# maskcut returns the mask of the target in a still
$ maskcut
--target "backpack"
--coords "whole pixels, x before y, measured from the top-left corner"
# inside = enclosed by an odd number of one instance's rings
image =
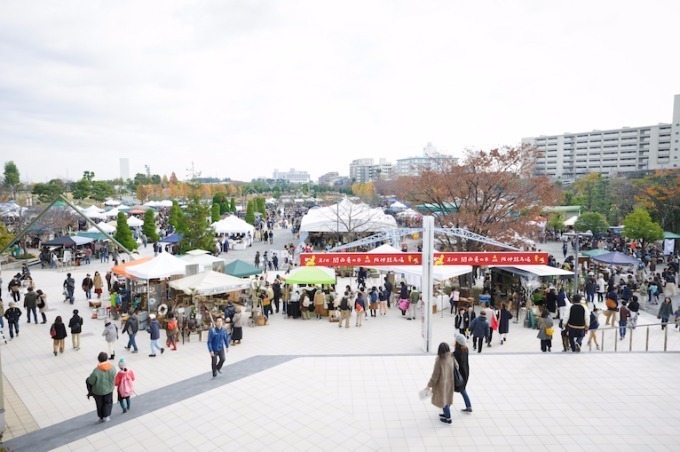
[[[130,371],[125,371],[123,376],[118,387],[118,391],[121,397],[127,397],[131,396],[134,391],[133,386],[132,379],[130,375]]]
[[[618,303],[614,300],[610,298],[607,298],[606,303],[607,308],[614,309],[616,309],[618,305]]]
[[[350,309],[349,304],[349,299],[348,301],[347,297],[343,297],[340,304],[340,309],[343,310],[348,310]]]
[[[175,319],[168,321],[167,330],[169,331],[173,331],[177,329],[177,322]]]

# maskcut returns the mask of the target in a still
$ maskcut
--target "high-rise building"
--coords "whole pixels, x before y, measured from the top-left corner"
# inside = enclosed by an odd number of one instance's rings
[[[278,169],[274,169],[272,178],[275,180],[283,180],[289,183],[294,184],[302,184],[310,182],[310,177],[308,172],[304,171],[298,171],[292,168],[288,172],[278,171]]]
[[[329,172],[319,177],[318,182],[319,185],[333,185],[337,180],[341,179],[338,172]]]
[[[392,180],[394,176],[394,165],[383,158],[379,159],[378,163],[375,163],[374,159],[370,158],[352,160],[350,164],[350,178],[356,182],[366,183],[367,182],[374,182],[380,180]]]
[[[397,159],[396,164],[396,172],[397,176],[409,176],[418,175],[423,169],[436,170],[441,169],[451,164],[455,165],[458,164],[458,158],[440,152],[433,144],[428,142],[424,148],[422,156],[410,157],[402,159]]]
[[[545,175],[568,184],[585,175],[595,171],[607,176],[652,170],[677,168],[680,163],[680,95],[675,95],[672,123],[662,123],[652,126],[626,127],[615,129],[545,136],[523,138],[521,142],[534,146],[540,154],[534,169],[534,175]]]
[[[124,181],[128,180],[130,178],[129,169],[129,159],[127,158],[120,158],[120,178]]]

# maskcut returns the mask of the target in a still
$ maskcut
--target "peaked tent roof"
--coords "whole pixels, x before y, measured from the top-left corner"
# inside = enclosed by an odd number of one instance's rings
[[[235,216],[231,215],[221,220],[216,222],[212,224],[214,231],[219,234],[221,233],[230,234],[245,234],[250,232],[252,237],[254,234],[254,227],[245,221]]]
[[[48,246],[71,246],[75,245],[78,246],[89,243],[94,240],[91,238],[76,236],[62,236],[41,244]]]
[[[664,238],[667,239],[680,239],[680,234],[678,234],[671,232],[664,232]]]
[[[134,277],[147,280],[150,279],[165,278],[176,275],[182,275],[186,273],[186,262],[168,253],[162,253],[147,262],[128,269],[127,272]]]
[[[183,234],[179,233],[175,233],[173,234],[165,237],[160,240],[160,242],[171,243],[177,243],[181,241],[183,237]]]
[[[287,284],[336,284],[336,277],[335,270],[326,267],[306,266],[296,268],[284,276],[284,279]]]
[[[216,257],[208,253],[209,254],[187,254],[179,257],[188,264],[197,264],[202,267],[212,267],[213,262],[221,262],[224,266],[225,260],[218,257]]]
[[[619,252],[610,252],[602,255],[591,257],[591,260],[607,264],[614,265],[636,265],[642,262],[640,260]]]
[[[308,232],[376,232],[396,228],[397,226],[394,217],[387,215],[379,208],[372,208],[366,204],[361,203],[357,204],[353,203],[347,199],[344,199],[337,204],[330,206],[310,210],[302,219],[299,231]]]
[[[581,255],[589,257],[593,257],[609,253],[609,251],[597,248],[589,250],[585,251],[584,251],[580,253]]]
[[[112,272],[119,275],[129,278],[133,276],[126,271],[128,267],[142,264],[151,260],[151,257],[144,257],[139,259],[132,261],[120,264],[112,268]]]
[[[241,260],[237,259],[225,265],[225,273],[234,276],[239,277],[243,277],[255,275],[258,275],[262,273],[261,269]]]
[[[191,294],[212,295],[225,293],[248,288],[250,284],[249,280],[246,280],[232,276],[213,271],[209,271],[190,276],[170,282],[169,286],[176,290],[180,290],[187,294]]]

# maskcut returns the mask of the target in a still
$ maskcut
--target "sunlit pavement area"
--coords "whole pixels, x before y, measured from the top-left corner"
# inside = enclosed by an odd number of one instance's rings
[[[666,337],[658,326],[650,327],[649,352],[645,352],[646,328],[638,326],[631,341],[615,341],[615,331],[606,332],[603,353],[585,347],[581,353],[562,352],[558,336],[553,341],[553,353],[541,353],[535,331],[512,322],[507,342],[501,346],[496,336],[491,348],[470,355],[471,376],[468,388],[474,412],[461,414],[462,399],[455,395],[453,425],[439,423],[438,409],[416,395],[428,382],[435,356],[421,352],[421,316],[408,322],[395,307],[384,317],[369,318],[356,328],[354,313],[348,330],[325,320],[292,320],[275,314],[267,326],[244,328],[244,343],[230,348],[224,374],[212,381],[207,346],[192,334],[191,341],[156,358],[148,358],[148,333],[138,333],[139,354],[133,354],[123,349],[128,337],[118,339],[116,358],[124,357],[137,376],[131,411],[125,414],[115,404],[111,423],[98,424],[93,400],[87,400],[84,380],[96,365],[96,354],[107,349],[102,335],[104,320],[92,320],[83,292],[77,289],[76,306],[62,302],[61,287],[66,272],[31,268],[37,284],[49,297],[48,325],[27,324],[23,314],[20,337],[1,345],[7,427],[2,444],[15,450],[210,450],[237,448],[247,450],[483,450],[502,447],[523,450],[678,450],[680,439],[680,395],[676,389],[680,367],[680,333],[671,326]],[[67,320],[75,306],[85,317],[81,349],[74,352],[67,337],[65,354],[54,357],[48,327],[57,314]],[[433,316],[433,350],[441,341],[453,342],[453,317],[440,311]],[[245,251],[230,251],[224,258],[251,261],[256,250],[279,249],[293,237],[281,230],[274,245],[257,244]],[[111,264],[94,263],[74,270],[77,287],[86,273],[105,272]],[[638,324],[657,323],[655,316],[643,312]],[[665,339],[669,352],[661,352]],[[153,254],[149,246],[141,254]]]

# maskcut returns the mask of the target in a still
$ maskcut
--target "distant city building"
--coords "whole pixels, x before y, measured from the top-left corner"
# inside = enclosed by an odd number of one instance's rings
[[[534,175],[545,175],[568,184],[585,175],[595,172],[608,176],[643,172],[651,170],[677,168],[679,163],[680,151],[680,95],[675,95],[672,124],[662,123],[653,126],[633,127],[556,135],[523,138],[521,142],[534,146],[541,153],[534,169]]]
[[[310,177],[308,172],[304,171],[297,171],[292,168],[288,172],[278,171],[278,169],[274,169],[272,178],[275,180],[283,180],[289,183],[294,184],[304,184],[310,182]]]
[[[350,173],[349,177],[354,181],[363,183],[370,182],[374,182],[380,180],[392,180],[394,176],[394,165],[383,158],[379,159],[378,163],[375,163],[374,159],[370,158],[365,158],[363,159],[356,159],[350,163]]]
[[[130,178],[129,167],[129,159],[127,158],[120,158],[120,178],[124,181],[128,180]]]
[[[319,185],[325,185],[332,186],[337,180],[341,179],[338,172],[329,172],[319,177],[318,182]]]
[[[428,142],[424,149],[422,156],[410,157],[402,159],[397,159],[396,164],[396,173],[397,177],[402,176],[411,176],[418,175],[421,171],[426,169],[431,170],[438,170],[452,164],[457,166],[459,158],[441,153],[435,146]]]

